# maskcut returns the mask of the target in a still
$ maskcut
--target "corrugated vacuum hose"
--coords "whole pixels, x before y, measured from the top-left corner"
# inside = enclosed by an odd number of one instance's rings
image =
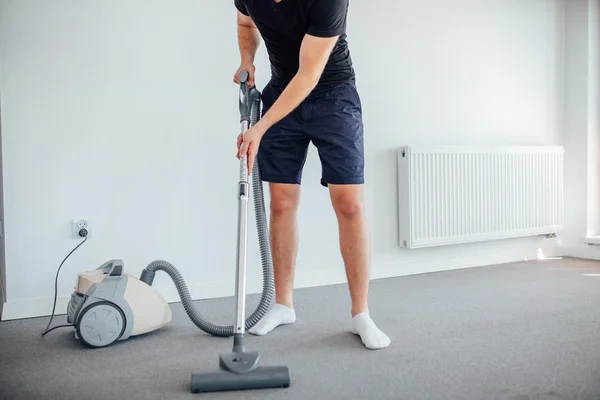
[[[236,325],[216,325],[206,320],[194,304],[184,279],[175,266],[165,260],[157,260],[152,262],[142,271],[141,280],[151,285],[156,271],[163,271],[171,277],[176,287],[186,313],[195,325],[211,335],[225,337],[244,333],[244,329],[248,329],[255,325],[268,311],[274,296],[274,287],[273,268],[269,238],[269,231],[266,213],[262,180],[260,176],[260,168],[258,158],[255,159],[252,171],[252,188],[263,275],[263,288],[261,298],[255,311],[244,321],[245,295],[246,232],[247,226],[247,201],[250,194],[248,182],[247,158],[242,158],[240,162],[238,224],[237,263],[236,286],[236,302],[238,306],[236,318]],[[255,87],[249,88],[247,82],[249,76],[247,71],[241,71],[240,76],[240,91],[239,102],[240,120],[243,134],[250,127],[257,123],[261,115],[261,94]]]

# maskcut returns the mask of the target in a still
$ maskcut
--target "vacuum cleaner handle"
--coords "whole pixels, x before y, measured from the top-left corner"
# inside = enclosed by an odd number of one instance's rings
[[[238,75],[240,82],[239,103],[239,107],[241,127],[241,134],[244,135],[246,131],[252,126],[253,113],[252,112],[254,107],[255,113],[259,110],[261,95],[255,86],[249,89],[248,82],[249,75],[248,71],[242,70]],[[240,161],[240,182],[248,182],[248,177],[247,158],[243,157]],[[254,118],[258,119],[258,115],[254,115]]]
[[[250,104],[251,104],[248,100],[248,94],[249,90],[248,85],[248,81],[249,75],[248,71],[242,70],[238,75],[240,82],[239,106],[240,118],[240,122],[246,121],[250,122],[250,115],[251,109]]]
[[[119,259],[113,259],[106,262],[96,269],[98,270],[102,270],[104,274],[108,274],[110,276],[121,276],[123,271],[123,260]]]
[[[249,88],[248,84],[249,72],[242,69],[238,75],[240,82],[239,110],[240,112],[240,122],[246,121],[249,125],[251,121],[251,114],[252,108],[255,102],[259,101],[260,97],[260,93],[255,87]]]

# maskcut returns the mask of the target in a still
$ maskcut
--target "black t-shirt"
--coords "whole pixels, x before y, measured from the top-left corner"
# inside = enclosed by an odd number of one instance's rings
[[[297,72],[299,67],[300,47],[305,34],[322,37],[340,36],[324,69],[316,89],[323,88],[330,85],[356,80],[346,37],[346,22],[349,0],[281,0],[278,4],[273,0],[234,0],[236,8],[245,15],[250,16],[260,32],[267,49],[271,65],[271,80],[285,87]]]

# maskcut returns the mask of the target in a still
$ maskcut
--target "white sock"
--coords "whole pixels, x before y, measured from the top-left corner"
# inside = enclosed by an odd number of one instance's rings
[[[268,333],[278,326],[281,325],[294,323],[296,320],[295,310],[286,306],[279,304],[275,304],[272,308],[258,323],[248,330],[249,333],[256,335],[264,335]]]
[[[352,333],[359,335],[364,345],[369,349],[381,349],[387,347],[391,342],[390,338],[379,329],[372,320],[369,314],[365,312],[356,315],[352,320]]]

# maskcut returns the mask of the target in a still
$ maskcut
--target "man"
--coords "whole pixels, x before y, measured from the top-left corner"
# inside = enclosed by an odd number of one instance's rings
[[[276,294],[276,304],[249,333],[263,336],[279,325],[295,323],[296,317],[293,304],[294,274],[298,242],[297,212],[299,203],[301,177],[309,143],[313,143],[318,151],[322,166],[321,184],[329,189],[332,203],[338,220],[340,245],[346,271],[352,303],[352,332],[360,336],[363,344],[370,349],[386,348],[390,343],[389,337],[380,330],[370,317],[368,305],[369,265],[369,242],[363,199],[364,167],[363,128],[361,102],[354,84],[355,77],[345,32],[348,0],[233,0],[237,9],[238,35],[241,64],[234,76],[234,81],[239,84],[238,73],[242,70],[249,71],[249,85],[254,86],[254,59],[262,37],[265,42],[271,65],[271,80],[263,90],[263,116],[256,125],[238,137],[238,159],[247,155],[249,172],[258,155],[262,180],[269,183],[271,201],[270,208],[270,230]]]

